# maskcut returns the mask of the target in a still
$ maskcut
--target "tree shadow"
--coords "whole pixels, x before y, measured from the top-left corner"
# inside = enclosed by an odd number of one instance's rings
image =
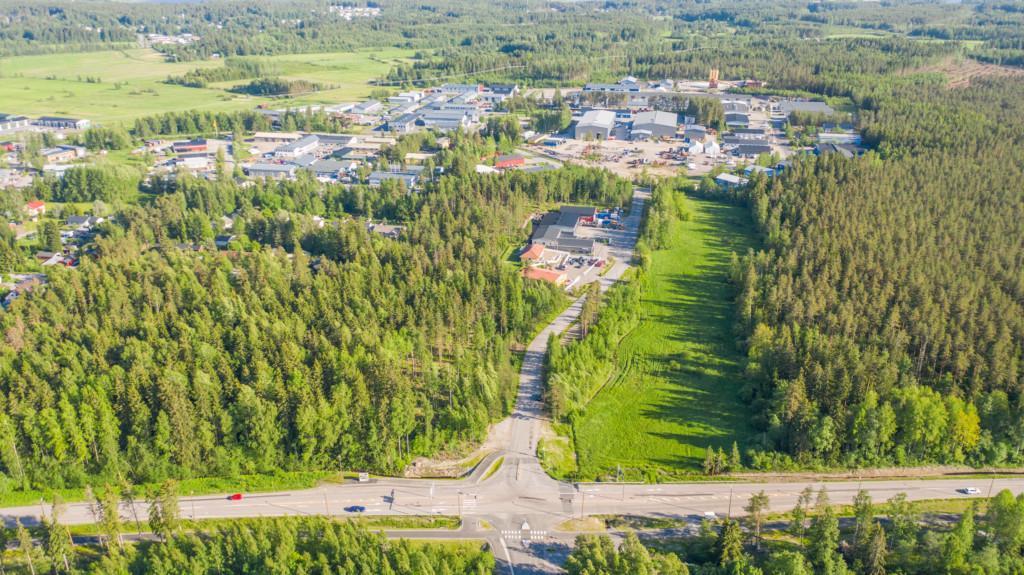
[[[742,208],[703,200],[690,225],[702,228],[702,261],[688,272],[663,279],[670,287],[660,291],[661,297],[647,301],[650,320],[672,327],[666,338],[681,345],[682,353],[649,353],[646,358],[650,373],[671,383],[666,396],[643,412],[644,416],[673,422],[684,431],[677,433],[652,433],[653,436],[691,445],[683,464],[700,468],[706,446],[728,449],[734,440],[741,444],[754,433],[749,420],[749,409],[738,397],[743,385],[743,355],[739,350],[733,329],[735,289],[729,282],[729,269],[732,252],[742,256],[753,245],[754,229],[749,216]],[[681,461],[662,459],[655,462],[666,467],[678,467]]]

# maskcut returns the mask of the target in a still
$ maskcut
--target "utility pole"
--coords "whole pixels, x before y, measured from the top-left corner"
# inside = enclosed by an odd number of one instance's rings
[[[461,519],[462,515],[462,502],[463,492],[460,490],[458,493],[458,515]]]
[[[326,516],[330,516],[330,511],[327,497],[326,493],[323,494],[325,509],[325,514]]]
[[[733,500],[733,489],[734,488],[730,487],[729,498],[728,510],[727,515],[727,519],[731,520],[732,498]]]
[[[990,486],[988,490],[987,498],[991,500],[991,496],[993,489],[994,485],[995,477],[993,477],[990,482]]]

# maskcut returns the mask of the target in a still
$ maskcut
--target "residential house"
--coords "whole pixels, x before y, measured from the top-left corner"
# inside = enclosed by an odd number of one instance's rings
[[[23,295],[31,292],[35,289],[45,284],[47,280],[45,275],[37,274],[20,280],[15,284],[13,288],[4,298],[2,302],[2,306],[7,309],[15,299]]]
[[[391,225],[383,223],[374,224],[370,221],[367,225],[368,230],[374,233],[390,239],[398,239],[403,231],[405,226],[395,225]]]
[[[84,232],[89,230],[96,225],[101,223],[106,220],[101,217],[78,215],[67,216],[66,225],[72,228],[76,231],[80,231]]]
[[[39,200],[34,200],[26,203],[23,208],[26,215],[32,218],[36,218],[45,214],[46,210],[46,206],[44,202]]]
[[[236,235],[219,235],[215,237],[214,241],[216,248],[221,249],[227,249],[232,241],[236,239]]]

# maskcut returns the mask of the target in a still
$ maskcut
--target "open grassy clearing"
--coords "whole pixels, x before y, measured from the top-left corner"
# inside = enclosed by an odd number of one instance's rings
[[[580,477],[588,480],[612,474],[620,464],[626,478],[649,478],[660,473],[675,476],[700,469],[707,445],[729,449],[733,441],[743,442],[751,433],[746,408],[737,397],[741,386],[742,355],[736,350],[732,329],[732,288],[727,282],[730,253],[743,253],[753,242],[752,222],[744,209],[704,200],[690,200],[691,221],[681,222],[673,230],[672,248],[653,252],[649,286],[644,297],[643,323],[620,343],[618,361],[619,370],[608,385],[590,403],[575,427]]]
[[[197,109],[215,111],[234,110],[252,107],[262,100],[230,94],[220,90],[187,88],[162,83],[168,76],[182,74],[191,69],[224,65],[218,62],[167,63],[161,54],[149,49],[10,57],[0,59],[0,98],[4,112],[31,115],[64,115],[82,117],[101,123],[124,122],[138,117],[174,110]],[[100,83],[87,83],[86,78],[100,78]]]
[[[0,111],[28,115],[62,115],[84,117],[99,123],[116,123],[163,112],[190,109],[216,111],[250,109],[271,99],[227,93],[226,88],[245,81],[220,83],[206,88],[193,88],[163,83],[168,76],[183,74],[192,69],[224,66],[223,61],[169,63],[155,50],[138,48],[129,50],[10,57],[0,59]],[[373,88],[368,81],[385,75],[392,65],[412,55],[409,50],[388,49],[362,52],[285,55],[267,58],[279,62],[284,78],[312,80],[335,88],[289,100],[273,100],[276,106],[355,100],[367,96]],[[100,78],[98,83],[88,82],[88,78]]]

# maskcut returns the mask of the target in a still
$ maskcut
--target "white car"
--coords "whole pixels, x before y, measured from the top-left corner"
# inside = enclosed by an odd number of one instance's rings
[[[957,489],[958,492],[965,495],[976,495],[980,494],[980,490],[976,488],[972,487],[963,488]]]

